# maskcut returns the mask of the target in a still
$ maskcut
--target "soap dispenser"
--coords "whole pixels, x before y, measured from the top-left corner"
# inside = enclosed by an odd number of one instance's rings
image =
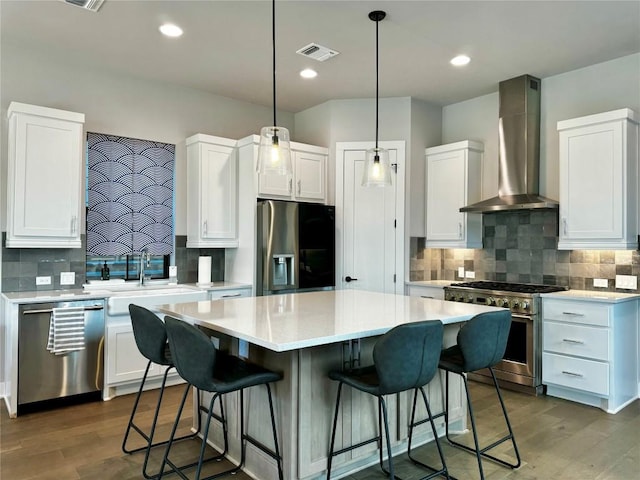
[[[105,260],[104,265],[101,270],[101,279],[104,280],[109,280],[110,278],[110,271],[106,261]]]

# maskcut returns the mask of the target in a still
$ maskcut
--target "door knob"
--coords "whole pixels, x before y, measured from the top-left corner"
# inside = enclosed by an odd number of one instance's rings
[[[352,281],[356,281],[358,280],[357,278],[353,278],[349,276],[346,276],[345,279],[346,282],[348,283]]]

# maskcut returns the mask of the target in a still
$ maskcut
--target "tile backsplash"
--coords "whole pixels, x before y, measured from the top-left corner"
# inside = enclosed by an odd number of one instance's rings
[[[615,275],[632,275],[640,277],[640,251],[557,250],[558,234],[558,212],[551,210],[533,210],[529,211],[499,212],[483,215],[483,249],[437,249],[425,248],[425,238],[411,237],[410,248],[410,280],[442,279],[463,281],[458,275],[458,269],[462,266],[466,272],[474,272],[475,280],[488,280],[568,286],[572,289],[617,291],[640,294],[640,290],[620,290],[615,288]],[[595,278],[608,279],[608,288],[597,288],[592,285]]]
[[[85,243],[87,238],[82,235],[82,248],[73,249],[13,248],[6,248],[6,232],[2,232],[2,269],[1,292],[9,292],[51,290],[80,288],[86,281]],[[197,279],[198,257],[202,255],[208,255],[212,257],[212,281],[220,281],[224,279],[224,273],[225,253],[224,249],[186,249],[186,236],[175,236],[175,264],[178,268],[178,283],[195,283]],[[60,272],[75,271],[75,285],[60,286]],[[52,281],[51,285],[36,286],[35,276],[52,276]]]

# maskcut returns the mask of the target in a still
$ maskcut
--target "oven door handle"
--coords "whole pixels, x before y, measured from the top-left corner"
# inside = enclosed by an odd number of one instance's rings
[[[521,315],[512,313],[512,319],[520,319],[526,321],[532,321],[532,316]]]

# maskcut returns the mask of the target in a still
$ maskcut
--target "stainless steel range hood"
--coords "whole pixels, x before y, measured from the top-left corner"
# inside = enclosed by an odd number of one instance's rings
[[[507,210],[553,208],[558,208],[558,202],[539,195],[540,110],[540,96],[541,80],[528,75],[524,75],[499,83],[499,183],[498,196],[460,208],[460,212],[489,212]]]

